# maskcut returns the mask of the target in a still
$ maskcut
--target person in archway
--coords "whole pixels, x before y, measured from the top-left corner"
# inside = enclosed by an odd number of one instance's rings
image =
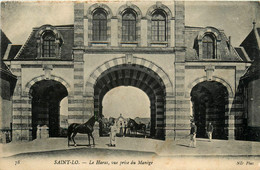
[[[190,136],[190,147],[194,147],[195,149],[196,145],[196,139],[197,127],[193,121],[191,125]]]
[[[123,135],[123,126],[121,121],[120,123],[120,137],[124,136]]]
[[[114,118],[111,123],[110,130],[110,142],[109,146],[114,146],[115,148],[116,144],[116,137],[117,129],[116,124]]]
[[[126,122],[124,120],[124,138],[126,136],[126,132],[127,126]]]
[[[207,131],[208,139],[209,137],[209,142],[211,142],[212,138],[213,128],[213,126],[210,121],[209,123],[206,130]]]

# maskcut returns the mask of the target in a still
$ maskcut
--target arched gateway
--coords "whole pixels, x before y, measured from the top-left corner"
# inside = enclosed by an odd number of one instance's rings
[[[93,96],[94,100],[94,112],[98,115],[102,115],[102,101],[106,93],[112,89],[119,86],[132,86],[140,89],[146,93],[149,98],[151,106],[150,107],[150,116],[151,128],[150,135],[157,138],[164,139],[165,135],[166,111],[166,99],[167,95],[172,94],[172,85],[169,79],[167,74],[160,68],[156,65],[146,60],[135,57],[131,57],[131,62],[127,62],[127,57],[120,57],[107,62],[96,69],[91,75],[89,80],[86,84],[86,96]],[[106,68],[103,72],[102,68]],[[94,80],[94,84],[90,82]]]
[[[151,136],[162,139],[176,139],[187,135],[190,130],[190,115],[194,101],[195,116],[203,124],[209,115],[218,129],[217,139],[235,139],[236,127],[242,127],[247,117],[244,113],[242,93],[237,89],[240,78],[244,73],[250,61],[244,57],[240,57],[241,49],[237,51],[233,48],[223,30],[211,27],[195,27],[185,26],[185,10],[183,1],[145,2],[130,2],[120,1],[113,5],[105,2],[101,4],[78,2],[74,4],[74,25],[63,25],[57,26],[45,25],[33,29],[26,42],[15,56],[10,56],[6,63],[18,78],[13,96],[12,119],[12,132],[13,140],[31,140],[35,138],[35,125],[43,125],[42,120],[50,129],[50,136],[59,136],[57,129],[60,124],[51,124],[49,118],[59,123],[58,104],[63,97],[68,96],[68,103],[65,127],[72,123],[83,123],[95,114],[99,115],[103,114],[102,103],[103,98],[111,89],[121,86],[132,86],[144,91],[150,100],[150,108]],[[222,92],[216,110],[212,107],[197,109],[205,104],[209,106],[215,103],[209,101],[205,103],[197,102],[202,99],[219,97],[215,93],[216,88]],[[45,91],[50,85],[55,87],[54,94]],[[43,114],[35,110],[45,110]],[[224,136],[219,135],[224,131]]]

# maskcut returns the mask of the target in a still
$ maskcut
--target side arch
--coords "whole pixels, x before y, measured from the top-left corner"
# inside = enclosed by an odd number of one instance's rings
[[[28,96],[31,94],[29,93],[32,86],[37,82],[42,80],[46,80],[45,76],[43,75],[39,76],[34,78],[25,85],[25,88],[23,94],[24,96]],[[53,75],[51,75],[50,79],[47,80],[54,80],[59,82],[66,87],[66,88],[68,92],[68,94],[72,94],[70,93],[72,92],[70,86],[63,78]]]
[[[211,81],[215,81],[220,83],[226,87],[228,92],[229,98],[233,98],[234,97],[234,93],[230,85],[224,80],[220,78],[219,77],[213,76]],[[190,97],[190,93],[191,93],[193,87],[197,85],[197,84],[202,82],[207,81],[207,77],[205,76],[200,78],[199,78],[194,81],[188,85],[188,88],[186,90],[186,96],[187,98]]]

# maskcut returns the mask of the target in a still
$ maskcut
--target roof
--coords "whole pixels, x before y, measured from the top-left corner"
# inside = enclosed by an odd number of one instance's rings
[[[63,38],[63,43],[61,47],[61,56],[60,60],[71,60],[72,58],[72,49],[74,41],[74,25],[62,25],[58,26],[53,26],[57,29],[64,39]],[[37,40],[36,36],[35,36],[37,32],[41,27],[36,27],[38,28],[34,28],[26,42],[21,49],[15,59],[22,60],[33,60],[37,58]]]
[[[1,36],[1,58],[2,60],[4,56],[8,46],[8,44],[11,44],[11,42],[2,30],[0,28]]]
[[[244,61],[251,61],[244,49],[243,47],[235,47],[235,49],[238,54],[242,59]]]
[[[190,61],[194,61],[199,60],[199,50],[198,39],[201,35],[201,33],[206,32],[210,29],[211,30],[213,30],[218,33],[217,42],[218,40],[217,49],[217,53],[219,60],[224,61],[244,61],[245,57],[244,58],[239,56],[237,52],[230,43],[229,40],[225,34],[223,30],[212,27],[197,27],[185,26],[185,33],[186,53],[186,60]]]
[[[19,51],[21,49],[22,45],[15,45],[9,44],[3,59],[6,60],[10,60],[14,59],[14,58]]]
[[[254,60],[257,55],[258,51],[258,50],[260,47],[259,36],[260,38],[260,28],[253,28],[246,38],[244,40],[240,45],[240,46],[244,47],[245,50],[251,60]]]
[[[260,79],[260,37],[260,28],[256,28],[254,27],[253,29],[241,44],[245,49],[248,55],[253,61],[252,65],[248,68],[247,72],[243,75],[241,79],[247,81],[243,81],[247,83],[255,79]]]

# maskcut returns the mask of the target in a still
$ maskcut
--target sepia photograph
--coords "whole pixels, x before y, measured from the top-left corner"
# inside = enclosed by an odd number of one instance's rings
[[[105,169],[132,169],[207,170],[260,169],[260,1],[224,1],[138,0],[87,0],[7,1],[1,1],[0,19],[1,40],[0,95],[0,170]]]

